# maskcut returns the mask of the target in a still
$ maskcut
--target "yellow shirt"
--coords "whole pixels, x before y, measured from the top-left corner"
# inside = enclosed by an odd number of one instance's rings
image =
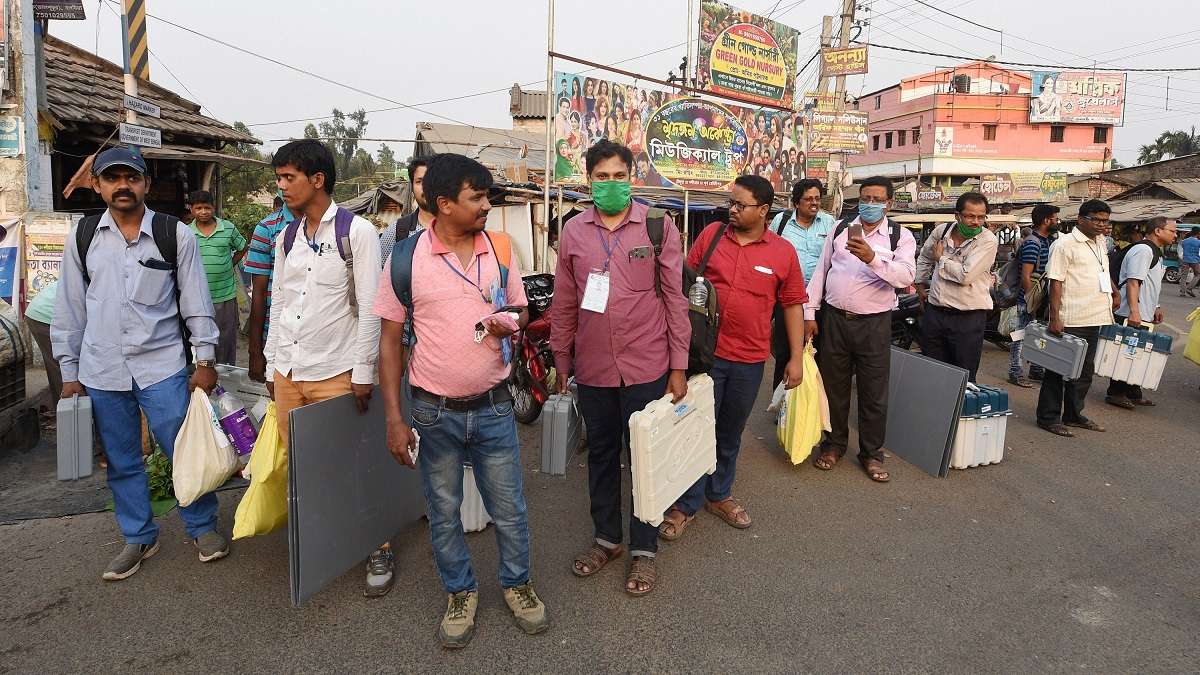
[[[1062,282],[1063,290],[1060,310],[1064,327],[1089,327],[1113,324],[1111,286],[1104,238],[1088,239],[1077,227],[1069,233],[1058,238],[1051,246],[1045,273],[1047,278]]]

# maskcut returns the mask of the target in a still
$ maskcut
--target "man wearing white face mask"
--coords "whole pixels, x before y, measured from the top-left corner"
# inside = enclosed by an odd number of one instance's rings
[[[831,430],[813,463],[820,470],[830,470],[847,451],[849,406],[852,376],[857,378],[858,398],[859,459],[868,477],[877,482],[887,482],[891,478],[882,466],[882,446],[885,438],[890,361],[891,312],[896,303],[896,291],[914,283],[916,242],[910,233],[885,217],[892,202],[893,186],[886,177],[870,177],[861,184],[857,219],[842,221],[828,238],[809,285],[809,300],[805,307],[805,340],[818,335],[817,360],[829,402]]]

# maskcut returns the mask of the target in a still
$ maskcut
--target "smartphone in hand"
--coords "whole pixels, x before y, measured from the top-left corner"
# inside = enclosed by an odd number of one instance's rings
[[[863,226],[859,223],[849,225],[848,230],[848,237],[847,242],[851,239],[863,239]]]

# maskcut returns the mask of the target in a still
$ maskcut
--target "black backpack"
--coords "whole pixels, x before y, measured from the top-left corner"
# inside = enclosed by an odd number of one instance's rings
[[[1152,252],[1152,261],[1150,267],[1153,268],[1158,264],[1162,256],[1160,249],[1147,240],[1143,239],[1128,246],[1122,249],[1118,248],[1108,254],[1109,262],[1109,273],[1115,288],[1120,288],[1125,282],[1120,280],[1120,273],[1123,262],[1128,253],[1136,246],[1141,245],[1145,245],[1151,248]]]
[[[174,289],[174,294],[183,343],[186,364],[191,365],[193,359],[190,341],[190,332],[179,310],[180,288],[177,276],[178,250],[177,230],[180,220],[165,213],[155,212],[152,219],[152,237],[163,261],[170,266],[170,273]],[[88,285],[91,281],[87,265],[87,255],[96,233],[102,215],[94,215],[83,218],[76,229],[75,238],[84,284]]]
[[[689,303],[688,315],[691,328],[687,375],[710,372],[714,364],[716,344],[720,325],[720,309],[716,289],[707,278],[703,280],[708,290],[708,299],[703,311]],[[665,227],[665,211],[652,209],[648,212],[646,222],[648,235],[653,247],[655,259],[655,288],[657,296],[662,297],[662,289],[658,259],[662,253]],[[683,266],[683,292],[686,297],[698,276],[703,276],[703,272],[716,247],[728,226],[723,224],[703,256],[699,268],[693,270],[685,262]]]

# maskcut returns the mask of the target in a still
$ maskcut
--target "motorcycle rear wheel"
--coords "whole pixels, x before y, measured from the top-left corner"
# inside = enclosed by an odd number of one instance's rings
[[[518,422],[528,425],[536,421],[542,410],[543,404],[537,401],[533,394],[532,384],[530,376],[523,363],[515,363],[514,368],[514,374],[507,384],[512,399],[514,415]]]

